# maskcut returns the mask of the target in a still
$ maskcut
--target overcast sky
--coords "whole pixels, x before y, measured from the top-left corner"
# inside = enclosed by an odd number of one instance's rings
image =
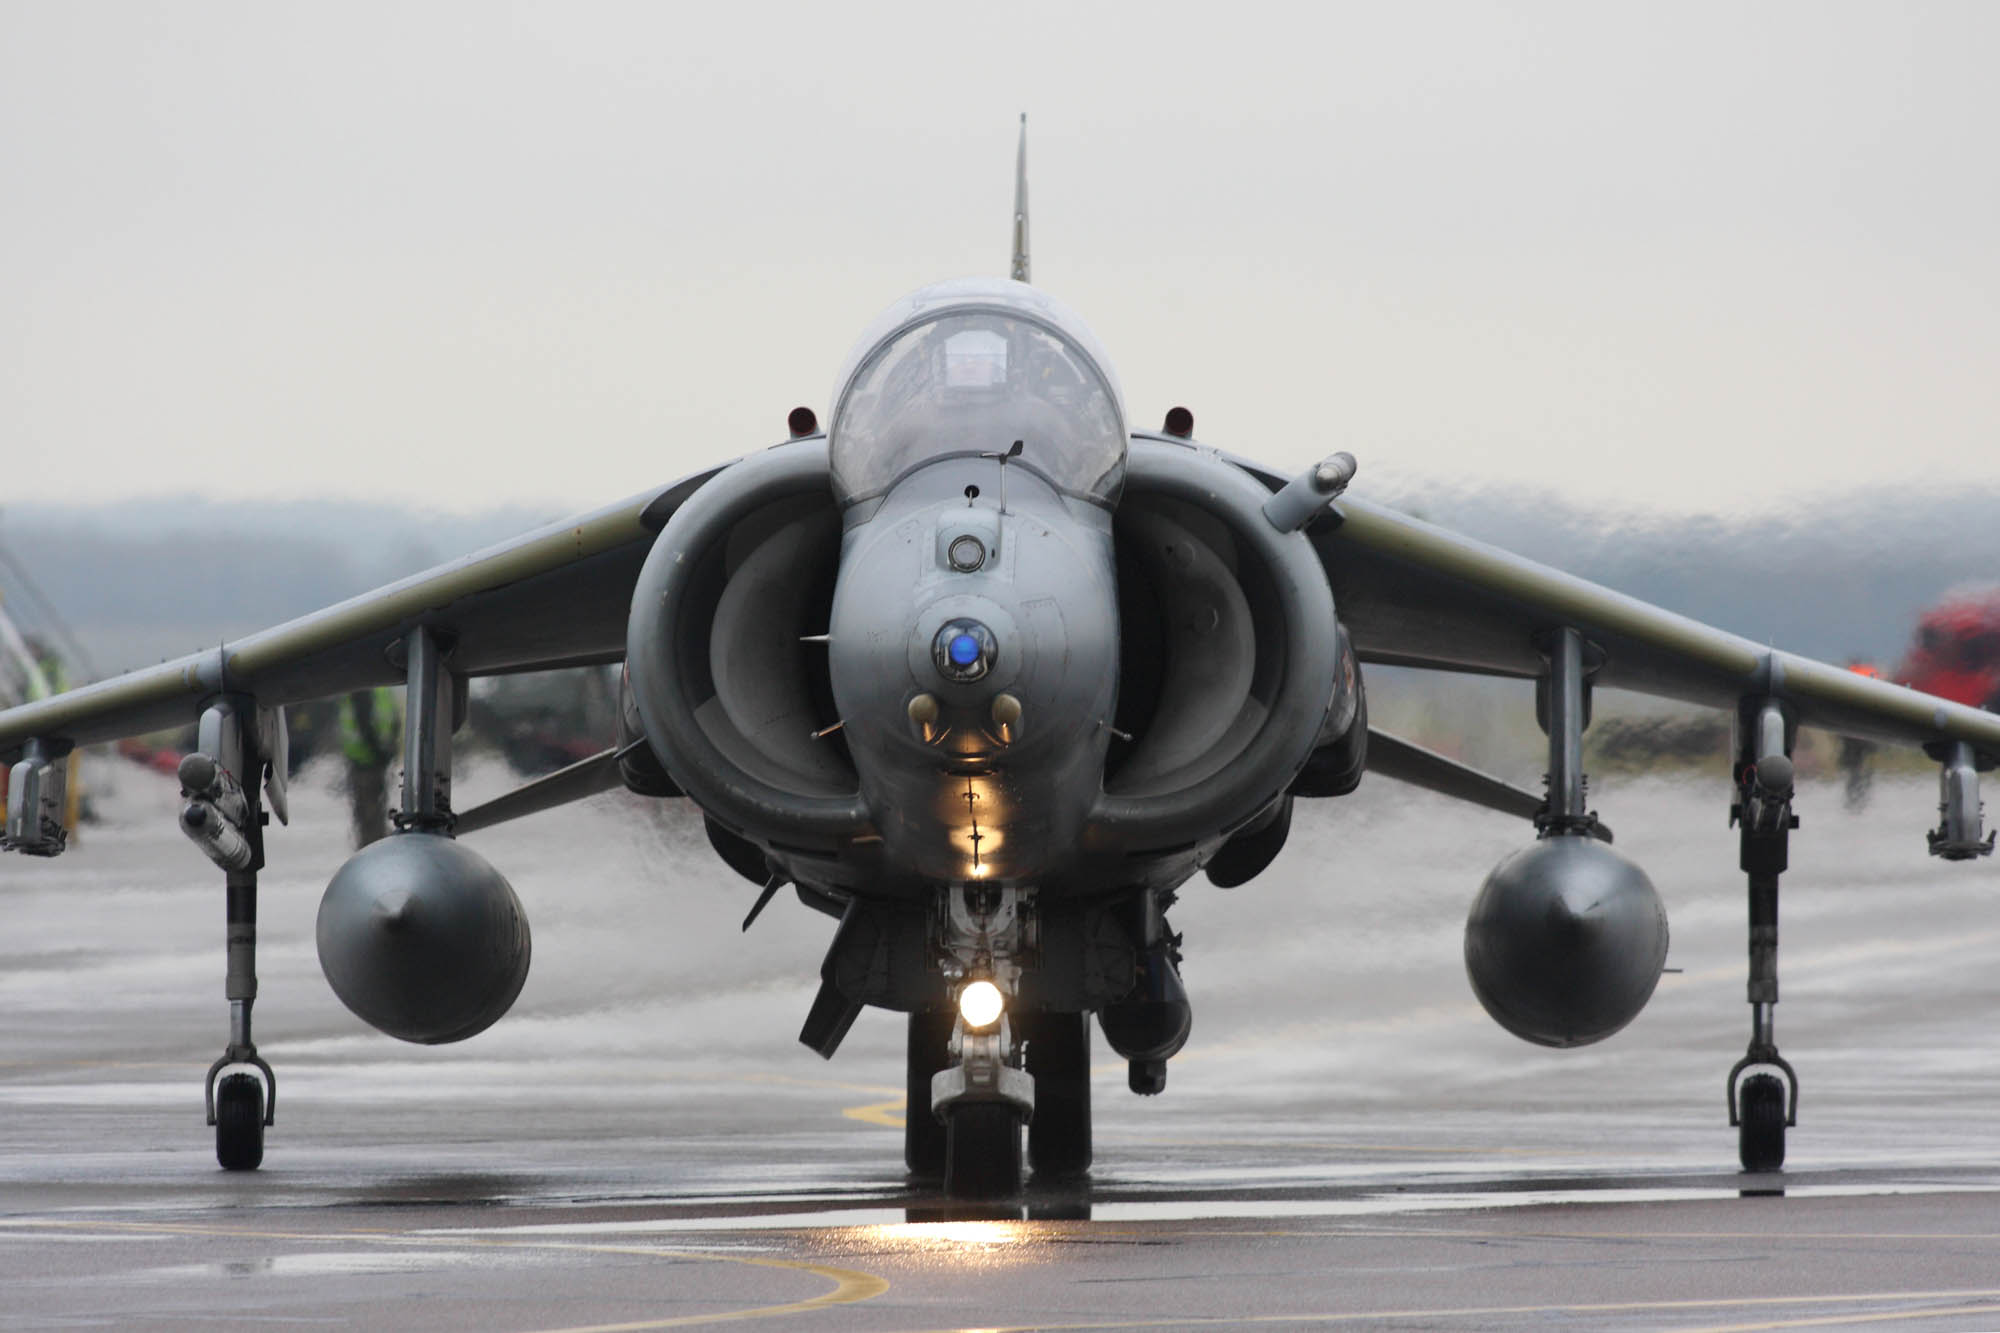
[[[932,3],[907,5],[85,4],[0,5],[0,502],[90,502],[138,496],[352,496],[469,510],[514,501],[560,511],[608,501],[781,437],[787,408],[825,405],[848,343],[877,310],[911,287],[1006,264],[1016,114],[1030,113],[1035,279],[1083,312],[1113,353],[1136,426],[1186,402],[1207,443],[1288,464],[1351,448],[1366,486],[1484,478],[1657,509],[1743,509],[1796,492],[1891,483],[2000,484],[2000,4],[1357,5]]]

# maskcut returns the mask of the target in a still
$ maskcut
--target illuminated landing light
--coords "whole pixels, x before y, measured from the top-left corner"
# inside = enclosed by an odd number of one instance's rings
[[[988,1028],[1000,1019],[1004,1006],[1004,997],[997,986],[986,980],[975,980],[960,991],[959,1004],[961,1015],[968,1027],[976,1030]]]

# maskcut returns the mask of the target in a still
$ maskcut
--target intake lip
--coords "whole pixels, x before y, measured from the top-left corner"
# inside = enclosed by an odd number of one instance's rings
[[[807,438],[754,454],[721,471],[675,511],[652,548],[634,588],[627,652],[629,680],[646,737],[671,778],[702,809],[730,827],[760,837],[780,837],[796,845],[828,846],[862,834],[871,827],[870,812],[858,791],[801,790],[783,785],[784,773],[774,765],[760,762],[748,741],[725,730],[713,734],[696,716],[706,700],[675,656],[681,646],[701,638],[700,627],[689,623],[700,600],[691,593],[706,556],[723,548],[740,522],[759,511],[787,501],[831,500],[825,441]]]
[[[1128,783],[1131,760],[1098,800],[1091,818],[1091,837],[1096,847],[1128,856],[1178,850],[1205,836],[1241,826],[1282,793],[1306,762],[1332,705],[1339,641],[1332,591],[1320,558],[1304,536],[1275,529],[1261,511],[1271,492],[1238,466],[1182,446],[1138,438],[1132,442],[1125,498],[1128,527],[1148,516],[1166,521],[1174,507],[1193,510],[1227,530],[1239,560],[1256,569],[1270,613],[1256,621],[1257,674],[1268,678],[1247,688],[1244,731],[1202,741],[1201,753],[1183,757],[1141,787]],[[1193,580],[1227,577],[1241,587],[1241,577],[1193,545],[1175,545],[1155,557]],[[1201,645],[1229,632],[1219,618],[1205,614],[1179,626],[1190,650],[1181,660],[1210,660]],[[1209,717],[1214,702],[1194,688],[1185,692],[1190,717]]]

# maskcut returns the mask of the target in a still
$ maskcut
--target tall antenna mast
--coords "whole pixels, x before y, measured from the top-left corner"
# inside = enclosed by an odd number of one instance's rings
[[[1024,283],[1030,281],[1030,269],[1028,227],[1028,202],[1026,136],[1026,114],[1022,113],[1020,119],[1020,135],[1017,156],[1016,188],[1014,209],[1011,278]]]

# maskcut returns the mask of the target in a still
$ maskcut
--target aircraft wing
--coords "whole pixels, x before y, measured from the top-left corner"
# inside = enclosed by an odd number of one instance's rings
[[[1962,740],[1975,748],[1983,768],[2000,762],[2000,715],[1965,706],[1760,644],[1360,498],[1342,497],[1308,532],[1328,571],[1339,613],[1363,662],[1533,679],[1547,670],[1535,644],[1538,633],[1573,625],[1596,651],[1595,684],[1733,710],[1747,695],[1779,697],[1807,725],[1868,739],[1932,746]],[[1283,480],[1262,473],[1268,485]]]
[[[192,722],[203,699],[224,689],[248,691],[266,706],[293,703],[404,680],[391,651],[418,625],[429,625],[450,647],[449,667],[456,675],[477,676],[611,662],[623,658],[633,584],[657,533],[678,506],[713,475],[719,467],[578,517],[557,523],[239,640],[0,713],[0,760],[12,762],[30,737],[49,737],[86,745]],[[255,578],[254,551],[240,570],[218,566],[212,576]]]

